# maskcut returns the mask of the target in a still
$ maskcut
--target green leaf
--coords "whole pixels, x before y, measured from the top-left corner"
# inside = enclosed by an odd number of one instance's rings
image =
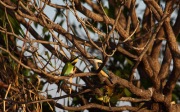
[[[115,75],[120,76],[122,75],[120,74],[122,74],[120,70],[116,70],[115,73]]]
[[[42,33],[45,34],[48,30],[46,27],[43,27]]]
[[[113,103],[117,103],[115,102],[119,101],[119,99],[123,96],[123,92],[116,94],[111,97],[110,102]]]
[[[30,72],[30,70],[28,69],[24,69],[23,72],[24,77],[25,76],[29,76]]]
[[[49,52],[47,51],[45,51],[45,55],[49,58],[47,59],[50,59]]]
[[[36,29],[38,27],[38,23],[37,22],[33,22]]]
[[[64,21],[63,19],[59,24],[61,27],[63,25]]]
[[[135,64],[130,60],[127,58],[126,58],[128,64],[130,64],[132,66]]]
[[[132,96],[132,93],[126,88],[124,88],[124,94],[128,97]]]
[[[8,14],[8,18],[11,23],[12,26],[15,33],[22,36],[23,38],[25,34],[24,33],[24,32],[20,26],[19,22],[15,19],[9,15]]]
[[[178,98],[176,94],[172,94],[172,101],[173,101],[177,102]]]
[[[45,34],[44,39],[44,40],[49,41],[51,36],[49,35],[51,34]]]

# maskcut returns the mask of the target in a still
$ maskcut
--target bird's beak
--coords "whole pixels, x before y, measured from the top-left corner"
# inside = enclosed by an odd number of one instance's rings
[[[73,59],[71,63],[74,64],[76,64],[78,61],[79,60],[77,56],[75,59]]]
[[[103,63],[102,60],[98,59],[89,59],[87,60],[91,60],[95,62],[96,63]]]

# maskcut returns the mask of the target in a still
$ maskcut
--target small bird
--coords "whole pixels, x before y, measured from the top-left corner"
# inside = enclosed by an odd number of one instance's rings
[[[98,66],[99,63],[103,63],[101,59],[98,58],[100,57],[95,57],[97,58],[91,59],[88,60],[93,60],[94,62],[94,66],[96,70],[99,68],[99,64]],[[103,67],[101,71],[100,70],[101,75],[103,75],[105,77],[109,78],[108,71],[106,67]]]
[[[75,64],[77,63],[78,59],[78,57],[75,58],[71,61],[66,63],[63,68],[61,74],[61,76],[69,76],[69,75],[74,73],[75,72],[74,68],[75,70]],[[59,92],[61,86],[64,81],[62,80],[61,79],[58,83],[58,87],[57,92]],[[70,80],[70,83],[72,83],[72,78],[68,79]]]

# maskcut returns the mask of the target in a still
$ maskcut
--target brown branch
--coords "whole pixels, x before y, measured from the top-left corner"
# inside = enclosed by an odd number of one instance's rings
[[[168,110],[170,110],[170,105],[169,105],[171,101],[172,93],[173,90],[180,76],[180,71],[179,73],[180,67],[180,52],[178,47],[178,43],[176,42],[176,38],[173,30],[170,23],[170,17],[168,17],[165,21],[164,25],[166,32],[165,32],[167,36],[167,42],[171,52],[173,60],[173,67],[174,65],[171,75],[169,77],[164,89],[164,94],[167,96],[166,99],[165,103],[167,111]],[[172,14],[173,6],[173,2],[175,1],[168,1],[165,8],[165,14],[168,14],[170,16],[171,12]]]
[[[180,9],[179,7],[178,15],[176,19],[176,21],[173,27],[173,30],[176,37],[179,35],[180,31]]]
[[[162,86],[163,86],[163,84],[163,83],[164,82],[166,77],[168,76],[170,68],[172,57],[170,50],[168,46],[168,44],[166,44],[166,46],[163,60],[160,70],[158,75],[160,80],[164,81],[163,82],[162,82]],[[163,88],[165,87],[163,87],[161,87]]]
[[[8,89],[8,85],[1,81],[0,82],[0,88],[3,88]],[[19,89],[13,87],[9,88],[14,91],[19,92]]]
[[[113,25],[115,22],[116,21],[111,18],[108,19],[105,15],[103,16],[95,13],[89,10],[83,6],[81,4],[79,0],[74,0],[76,9],[82,13],[86,16],[94,20],[95,21],[100,22],[104,22],[104,23]],[[116,27],[116,30],[121,34],[124,39],[126,39],[128,36],[127,32],[121,27],[122,26],[118,24]]]
[[[148,98],[150,99],[141,99],[129,97],[123,97],[118,100],[120,101],[126,101],[135,102],[139,102],[150,101],[152,99]]]
[[[103,15],[104,14],[101,8],[90,0],[85,0],[87,4],[91,6],[93,9],[94,10],[98,12],[99,14]]]
[[[98,108],[103,110],[112,111],[121,111],[126,110],[137,111],[138,109],[138,107],[126,106],[117,107],[113,107],[103,106],[98,104],[92,103],[77,107],[71,107],[65,106],[55,102],[54,100],[58,100],[64,98],[66,98],[70,96],[72,97],[75,96],[85,93],[92,91],[93,90],[88,89],[86,90],[85,90],[81,92],[75,93],[70,95],[66,95],[62,96],[49,99],[46,98],[42,96],[40,96],[40,100],[41,99],[43,100],[34,101],[30,101],[26,102],[16,101],[8,99],[0,99],[0,100],[9,102],[13,103],[22,104],[31,104],[43,102],[49,102],[56,106],[56,107],[66,110],[74,110],[78,111],[92,108]]]
[[[162,9],[158,7],[160,6],[155,2],[157,1],[145,0],[144,1],[146,4],[152,11],[155,17],[158,21],[162,19],[161,18],[163,15]],[[153,4],[155,5],[152,5]]]
[[[118,46],[117,51],[118,51],[124,55],[130,58],[130,59],[137,60],[138,58],[138,56],[137,56],[133,54],[132,54],[126,50],[124,49],[120,46]]]
[[[39,23],[43,26],[45,26],[50,29],[54,29],[56,31],[60,33],[69,39],[78,49],[82,54],[83,55],[87,58],[91,56],[90,55],[85,53],[83,48],[82,47],[78,42],[76,39],[78,37],[74,38],[75,36],[72,35],[66,32],[66,30],[65,30],[60,26],[56,24],[47,24],[47,22],[45,21],[43,21],[38,18],[37,18],[33,20],[37,20],[39,21],[34,21]],[[23,17],[19,16],[21,15],[16,14],[15,16],[19,22],[21,22],[24,26],[28,28],[29,26],[29,30],[34,37],[40,40],[42,39],[32,27],[30,27]],[[64,57],[63,56],[59,57],[56,50],[51,46],[46,44],[43,44],[43,46],[47,48],[51,53],[59,58],[62,58],[60,59],[64,61],[62,62],[67,62],[67,59]],[[48,74],[44,72],[40,72],[39,70],[33,69],[33,71],[37,70],[36,71],[41,74],[38,75],[41,75],[50,78],[48,79],[53,79],[54,81],[54,76],[50,74]],[[82,78],[86,83],[87,84],[90,86],[92,86],[92,85],[87,78],[85,80],[85,77],[82,77]],[[14,17],[14,15],[12,11],[8,11],[8,13]],[[23,13],[22,16],[24,15]]]
[[[140,108],[137,107],[127,106],[114,107],[110,107],[97,104],[93,103],[88,104],[83,106],[75,107],[69,107],[56,103],[56,105],[55,103],[56,107],[66,110],[77,111],[86,110],[87,109],[96,108],[107,111],[126,111],[124,110],[136,111]]]
[[[133,24],[134,28],[138,27],[137,28],[136,33],[136,36],[139,31],[140,33],[140,26],[138,25],[139,23],[138,16],[137,18],[135,7],[135,1],[137,0],[132,0],[131,3],[130,9],[131,13],[130,11],[131,16],[131,20]]]
[[[127,88],[134,94],[143,98],[151,98],[153,91],[146,90],[142,89],[139,89],[139,88],[135,86],[130,82],[115,75],[111,72],[108,74],[111,76],[113,84],[114,83],[115,84],[119,84],[119,85]]]

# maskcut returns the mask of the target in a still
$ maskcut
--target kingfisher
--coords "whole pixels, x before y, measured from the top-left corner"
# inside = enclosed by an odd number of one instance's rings
[[[94,66],[96,70],[99,68],[99,64],[98,66],[99,63],[103,63],[101,59],[99,57],[95,57],[97,58],[91,59],[88,60],[93,60],[94,62]],[[109,78],[108,71],[106,67],[103,67],[101,71],[100,70],[101,75],[103,75],[105,77]]]

